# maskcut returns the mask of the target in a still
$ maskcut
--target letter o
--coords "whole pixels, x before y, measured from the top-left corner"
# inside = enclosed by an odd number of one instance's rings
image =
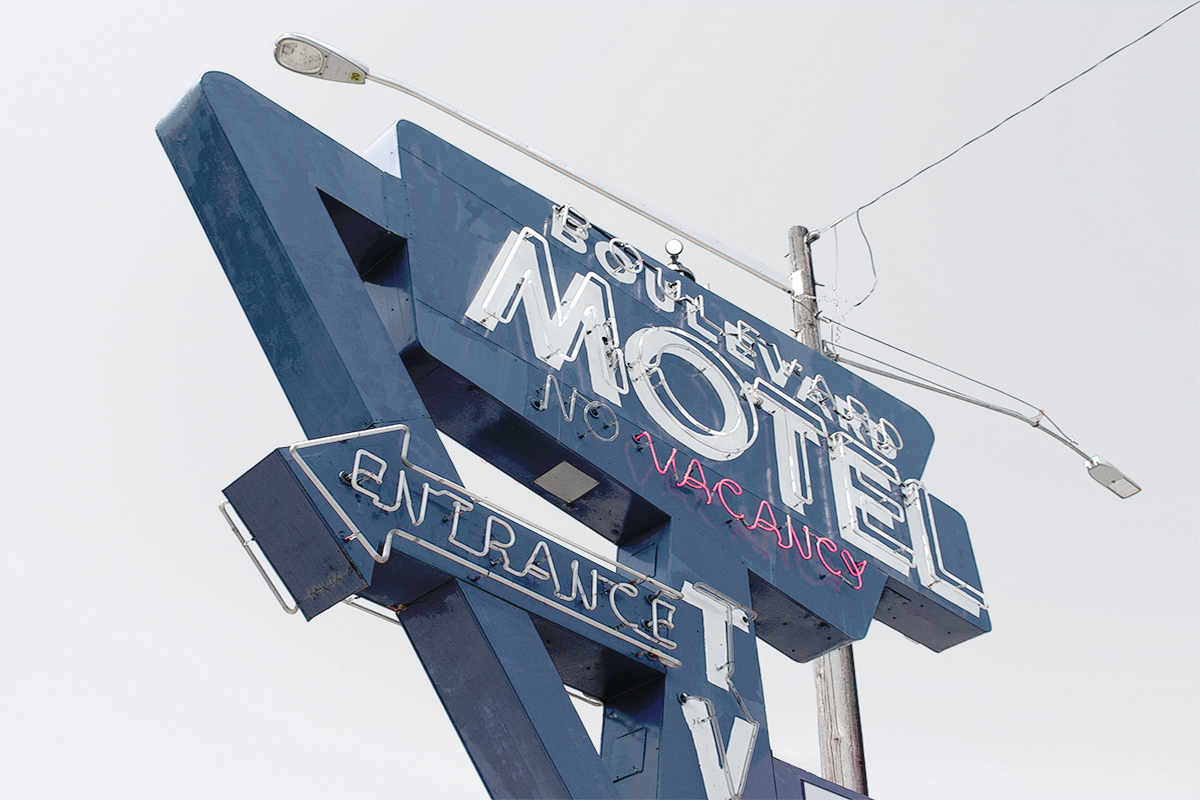
[[[757,435],[757,418],[753,412],[747,415],[743,407],[740,384],[735,384],[733,378],[736,374],[722,356],[704,342],[680,329],[667,327],[647,327],[633,333],[626,341],[625,350],[632,388],[649,415],[663,431],[697,454],[715,461],[727,461],[738,457],[752,445]],[[696,420],[676,397],[660,368],[662,356],[670,354],[692,365],[716,393],[721,405],[721,427],[713,429]]]
[[[621,239],[617,238],[609,241],[600,240],[595,244],[594,251],[597,259],[608,274],[620,282],[626,284],[633,284],[637,279],[637,275],[643,270],[644,262],[642,256],[633,246]],[[616,265],[612,265],[611,260],[616,260]]]

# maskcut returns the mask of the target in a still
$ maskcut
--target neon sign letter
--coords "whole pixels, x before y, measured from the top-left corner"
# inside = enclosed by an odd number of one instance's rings
[[[626,343],[625,350],[629,358],[630,380],[636,395],[650,416],[664,431],[702,456],[717,461],[728,461],[736,458],[748,449],[757,436],[757,420],[753,412],[747,415],[738,389],[732,381],[733,370],[715,350],[682,329],[667,327],[648,327],[635,332]],[[663,355],[672,355],[686,362],[708,383],[719,399],[722,419],[721,427],[714,429],[697,420],[683,405],[672,390],[661,368]]]
[[[616,321],[611,312],[613,306],[609,284],[594,273],[574,276],[565,297],[559,293],[548,241],[529,227],[510,233],[464,315],[492,331],[500,323],[512,322],[518,305],[523,305],[534,352],[537,358],[557,371],[565,361],[575,361],[581,346],[586,351],[593,391],[615,405],[621,405],[621,395],[628,392],[617,343]],[[554,312],[550,312],[543,275],[549,280]]]

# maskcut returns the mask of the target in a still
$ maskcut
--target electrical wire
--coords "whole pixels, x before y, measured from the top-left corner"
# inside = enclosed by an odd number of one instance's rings
[[[920,375],[916,373],[885,361],[877,357],[844,345],[836,346],[837,353],[829,353],[835,356],[843,352],[850,353],[870,360],[901,373],[930,386],[950,392],[960,393],[946,385]]]
[[[1002,390],[977,380],[925,358],[905,350],[854,328],[843,323],[825,319],[825,321],[829,322],[878,344],[925,363],[998,393],[1032,408],[1036,408],[1036,406]]]
[[[840,271],[840,243],[838,229],[834,227],[833,231],[834,239],[834,277],[827,296],[834,309],[833,313],[836,318],[843,318],[840,312],[841,306],[841,301],[838,297],[837,293]],[[840,329],[836,328],[830,331],[832,341],[836,345],[840,340]]]
[[[1041,410],[1036,416],[1027,416],[1017,411],[983,401],[960,392],[940,388],[936,385],[908,378],[893,372],[888,372],[873,366],[841,358],[839,354],[830,353],[830,357],[843,365],[860,369],[966,402],[1021,420],[1055,439],[1085,459],[1090,468],[1099,463],[1096,458],[1080,448],[1077,442],[1061,432],[1061,428],[1055,425],[1059,432],[1052,430],[1042,423],[1048,419]]]
[[[1148,31],[1114,51],[1083,71],[1047,92],[1036,100],[1005,118],[987,130],[964,143],[946,155],[918,171],[905,180],[880,194],[870,201],[815,232],[818,236],[833,228],[836,234],[836,227],[851,216],[855,217],[860,232],[867,247],[873,280],[871,288],[847,309],[847,314],[864,303],[874,292],[878,284],[878,276],[872,248],[861,219],[861,212],[893,192],[903,187],[924,173],[943,163],[970,145],[990,134],[1009,121],[1037,105],[1056,92],[1084,76],[1121,52],[1154,33],[1183,13],[1200,4],[1200,0],[1194,1]],[[845,317],[839,313],[839,317]]]
[[[866,301],[874,292],[878,284],[878,277],[872,249],[861,220],[861,208],[855,214],[859,230],[867,247],[872,274],[873,282],[871,287],[864,296],[852,305],[849,310],[856,308]]]
[[[1078,74],[1047,92],[1036,100],[1005,118],[987,130],[964,143],[948,154],[915,173],[907,179],[889,189],[855,210],[842,216],[832,223],[817,231],[819,235],[838,225],[852,215],[856,216],[862,211],[936,166],[940,165],[968,146],[990,134],[1009,121],[1040,103],[1051,95],[1087,74],[1118,54],[1149,36],[1190,9],[1200,4],[1200,0],[1194,1],[1145,33],[1119,48]]]
[[[904,355],[929,365],[1010,399],[1037,412],[1032,418],[1037,424],[1048,423],[1067,441],[1075,443],[1073,439],[1037,405],[1016,396],[1010,393],[908,351],[822,315],[818,318],[830,324],[849,331]],[[916,380],[906,382],[983,405],[991,406],[980,399],[936,382],[931,379],[902,368],[876,357],[837,343],[834,348],[862,356]],[[836,353],[829,353],[836,360]]]

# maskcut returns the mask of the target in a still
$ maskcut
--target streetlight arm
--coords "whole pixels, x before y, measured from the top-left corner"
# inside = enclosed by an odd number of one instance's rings
[[[275,42],[275,58],[280,65],[294,72],[331,81],[362,84],[369,80],[404,93],[445,113],[668,230],[737,267],[798,298],[806,296],[804,292],[796,290],[766,266],[727,247],[723,244],[689,228],[636,200],[584,176],[568,166],[521,143],[503,133],[411,86],[371,73],[366,65],[322,42],[300,34],[285,33]],[[1079,449],[1072,441],[1040,425],[1039,420],[950,391],[940,389],[865,365],[834,357],[842,363],[934,391],[1018,418],[1043,431],[1085,458],[1089,474],[1119,496],[1127,498],[1141,489],[1112,465]]]
[[[424,102],[607,198],[779,289],[791,293],[791,286],[774,270],[679,222],[620,192],[584,176],[570,167],[525,145],[484,123],[411,86],[371,73],[366,66],[324,43],[300,34],[286,33],[276,41],[275,58],[280,65],[297,73],[329,80],[352,83],[376,82]]]
[[[886,377],[975,405],[1018,419],[1047,434],[1085,459],[1085,466],[1093,478],[1123,499],[1140,492],[1140,487],[1112,465],[1097,456],[1090,455],[1081,449],[1070,439],[1040,424],[1041,416],[1030,417],[1013,410],[985,402],[961,393],[939,387],[871,366],[846,359],[835,353],[826,353],[835,361],[844,365]]]

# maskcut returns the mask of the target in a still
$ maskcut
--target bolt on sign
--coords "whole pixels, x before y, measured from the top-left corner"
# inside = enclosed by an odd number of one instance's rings
[[[617,797],[796,798],[819,780],[772,757],[755,637],[801,663],[863,637],[874,619],[939,652],[991,628],[964,519],[920,482],[934,435],[917,411],[593,224],[581,209],[548,200],[412,124],[400,122],[360,158],[230,76],[208,73],[158,125],[159,136],[309,441],[274,450],[224,492],[306,619],[352,597],[395,609],[491,795],[499,797]],[[440,430],[618,546],[614,561],[573,544],[464,486],[438,436]],[[563,688],[564,683],[604,702],[603,746],[597,755]]]

